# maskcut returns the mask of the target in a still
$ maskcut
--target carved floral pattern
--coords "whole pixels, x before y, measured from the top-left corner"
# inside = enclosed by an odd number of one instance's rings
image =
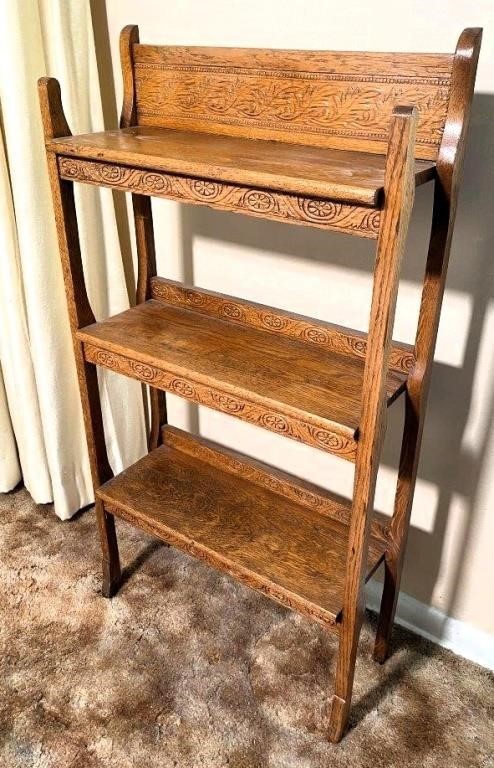
[[[236,399],[226,395],[218,393],[212,391],[211,395],[213,401],[219,410],[230,413],[235,414],[241,413],[244,409],[245,405],[241,402]]]
[[[119,373],[137,378],[162,390],[168,390],[200,404],[231,414],[251,423],[257,424],[275,432],[339,455],[352,462],[355,458],[356,442],[350,431],[343,429],[341,433],[333,432],[298,418],[267,410],[262,406],[242,398],[235,398],[229,394],[196,382],[192,383],[158,368],[132,360],[120,354],[107,352],[88,342],[84,342],[84,354],[88,361],[113,370]]]
[[[245,313],[241,305],[230,302],[223,302],[221,309],[221,314],[230,319],[237,320],[244,320],[245,316]]]
[[[320,345],[327,345],[329,338],[329,334],[325,330],[313,326],[309,326],[303,330],[303,337],[307,340]]]
[[[338,327],[332,328],[304,318],[299,318],[267,311],[261,306],[252,305],[221,296],[213,293],[203,292],[199,289],[186,288],[178,283],[160,278],[152,279],[152,293],[153,297],[162,299],[168,303],[184,307],[193,306],[203,313],[219,317],[223,317],[274,333],[282,333],[288,337],[301,340],[342,354],[351,354],[364,360],[367,348],[367,339]],[[390,368],[398,372],[408,374],[413,369],[414,361],[413,351],[393,345],[390,355]]]
[[[325,73],[301,72],[269,72],[247,68],[244,74],[237,69],[198,67],[178,67],[163,68],[140,65],[136,71],[137,110],[141,120],[176,119],[258,127],[283,132],[290,131],[387,142],[390,116],[394,105],[402,103],[416,104],[420,115],[416,143],[432,150],[440,144],[448,103],[450,88],[450,77],[393,77],[393,73],[377,76],[369,72],[355,76]],[[259,197],[258,204],[267,204],[267,200]]]
[[[179,379],[173,379],[170,384],[170,388],[178,395],[189,399],[195,398],[196,394],[194,389],[185,380]],[[153,379],[155,382],[157,373],[159,374],[155,368],[154,373]]]
[[[152,381],[154,376],[154,372],[151,367],[142,363],[134,361],[131,361],[131,367],[135,374],[141,379],[145,381]]]
[[[161,196],[180,201],[209,204],[227,210],[299,224],[307,224],[338,231],[347,231],[364,237],[376,239],[379,231],[380,210],[345,204],[334,204],[328,201],[309,198],[278,192],[270,192],[158,172],[147,172],[143,170],[100,162],[64,157],[58,157],[59,169],[62,178],[93,184],[113,187],[140,194]]]
[[[262,325],[271,330],[275,330],[277,331],[285,329],[289,324],[288,319],[278,315],[267,313],[261,313],[261,319]]]
[[[190,181],[190,187],[194,193],[195,193],[201,198],[212,200],[218,197],[221,192],[221,185],[217,183],[201,179],[194,179]]]
[[[265,192],[256,190],[249,190],[244,197],[244,203],[246,207],[261,213],[266,213],[274,209],[275,203],[275,199],[272,194],[269,194]]]

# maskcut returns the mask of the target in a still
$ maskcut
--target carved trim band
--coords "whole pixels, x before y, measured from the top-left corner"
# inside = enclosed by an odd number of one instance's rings
[[[350,461],[355,461],[356,441],[351,434],[351,430],[331,431],[324,426],[318,424],[315,418],[313,423],[284,413],[278,412],[247,400],[204,384],[185,379],[155,367],[97,347],[90,343],[84,342],[84,353],[87,361],[139,380],[154,387],[174,393],[181,397],[241,419],[290,438],[340,456]]]
[[[439,77],[430,76],[401,76],[352,74],[333,72],[288,71],[276,69],[259,69],[230,65],[213,65],[209,66],[203,65],[183,65],[148,62],[135,62],[134,68],[139,69],[190,72],[231,74],[243,74],[254,77],[262,76],[289,79],[335,81],[365,83],[383,83],[442,86],[450,87],[451,76],[443,75]]]
[[[302,317],[297,317],[267,306],[257,305],[231,297],[217,294],[206,290],[188,286],[160,277],[156,277],[151,280],[151,295],[172,305],[193,309],[199,312],[260,330],[283,335],[325,349],[346,355],[352,355],[365,360],[367,348],[367,337],[347,329]],[[413,349],[393,344],[390,353],[390,368],[400,373],[409,374],[413,369],[415,362]]]
[[[367,238],[376,239],[379,231],[380,217],[379,210],[320,199],[299,196],[201,179],[175,175],[156,171],[147,171],[120,165],[61,156],[57,159],[61,178],[123,190],[145,195],[162,197],[178,201],[205,205],[248,215],[342,232],[346,231]]]

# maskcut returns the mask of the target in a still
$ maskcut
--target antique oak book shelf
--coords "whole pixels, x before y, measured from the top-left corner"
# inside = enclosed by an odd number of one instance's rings
[[[73,137],[63,113],[58,81],[43,77],[39,85],[48,163],[92,473],[103,556],[103,595],[112,596],[119,587],[120,565],[113,517],[117,516],[235,576],[239,580],[315,620],[339,635],[335,691],[330,703],[329,739],[339,741],[348,719],[366,581],[383,562],[385,579],[374,657],[382,663],[388,653],[411,510],[430,375],[448,261],[481,35],[480,29],[464,30],[454,54],[348,53],[242,49],[163,47],[139,44],[137,27],[126,27],[120,36],[124,97],[120,130]],[[374,281],[368,334],[156,277],[151,195],[302,225],[314,226],[376,240]],[[73,188],[74,181],[132,192],[138,259],[136,306],[97,323],[87,298],[81,261]],[[354,494],[351,502],[246,457],[166,424],[165,390],[339,456],[355,464]],[[99,365],[150,385],[151,421],[148,456],[113,478],[104,441],[96,371]],[[394,343],[392,335],[400,267],[416,185],[434,183],[433,221],[415,345]],[[394,515],[384,520],[373,512],[374,494],[387,408],[397,399],[404,400],[405,420]]]

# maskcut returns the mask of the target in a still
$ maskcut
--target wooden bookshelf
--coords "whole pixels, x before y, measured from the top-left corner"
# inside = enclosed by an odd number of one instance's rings
[[[415,484],[431,369],[456,209],[457,196],[482,31],[470,28],[462,33],[455,54],[347,53],[141,46],[136,27],[126,27],[120,40],[125,95],[120,129],[73,137],[63,113],[59,84],[52,78],[41,78],[39,87],[48,163],[89,452],[103,556],[103,594],[109,598],[118,590],[121,574],[114,520],[117,516],[200,559],[339,634],[339,652],[328,729],[332,742],[341,739],[348,720],[366,580],[384,563],[384,588],[374,655],[382,663],[388,655]],[[368,334],[157,276],[150,197],[154,196],[376,240],[374,282]],[[97,323],[87,297],[81,260],[73,187],[77,181],[132,193],[138,261],[135,307]],[[166,391],[347,459],[355,464],[353,499],[347,500],[258,461],[166,424]],[[113,478],[106,452],[96,371],[101,366],[148,384],[151,406],[149,454]],[[434,184],[434,209],[416,340],[412,346],[391,340],[400,269],[416,186]],[[388,406],[403,400],[405,419],[394,513],[390,520],[374,512],[374,493]]]

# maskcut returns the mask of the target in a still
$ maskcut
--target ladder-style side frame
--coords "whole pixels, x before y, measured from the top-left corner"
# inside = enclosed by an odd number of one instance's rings
[[[356,459],[352,510],[350,524],[343,610],[337,663],[335,693],[332,700],[330,723],[330,737],[332,741],[340,741],[348,718],[358,642],[364,610],[365,568],[378,467],[385,428],[386,407],[385,388],[402,257],[412,209],[415,189],[413,175],[414,150],[418,111],[412,107],[396,107],[393,113],[385,175],[385,200],[376,255],[368,341],[362,392],[362,413]]]
[[[385,576],[374,655],[375,660],[383,663],[389,654],[390,637],[396,609],[417,473],[434,353],[454,227],[476,72],[482,37],[481,28],[464,29],[458,41],[453,64],[451,92],[445,126],[437,163],[437,176],[435,182],[432,223],[414,351],[416,362],[407,382],[405,397],[405,418],[394,509],[390,530],[391,540],[385,559]]]
[[[108,457],[105,441],[96,366],[85,361],[81,342],[76,339],[76,330],[96,321],[87,296],[82,263],[73,184],[60,178],[55,152],[47,151],[47,160],[68,310],[89,456],[93,487],[97,488],[113,476]],[[110,597],[117,591],[121,577],[121,572],[114,517],[105,511],[100,501],[96,499],[96,512],[103,556],[103,577],[102,592],[105,597]],[[41,78],[39,82],[40,103],[45,141],[61,136],[70,136],[71,132],[63,112],[59,82],[52,78]]]
[[[343,610],[340,624],[335,692],[330,711],[329,738],[335,742],[341,739],[348,720],[358,642],[364,609],[365,568],[378,468],[386,420],[385,380],[388,367],[401,261],[414,197],[413,166],[417,113],[414,107],[396,107],[392,115],[385,175],[385,200],[380,219],[362,398],[362,417],[357,448],[353,504],[350,523]],[[438,156],[432,225],[414,353],[415,364],[409,377],[405,397],[405,420],[394,513],[391,520],[385,562],[385,579],[374,656],[381,663],[387,657],[401,575],[417,470],[431,370],[454,222],[472,96],[482,30],[466,29],[460,37],[453,62],[451,88],[446,121]],[[46,148],[61,257],[94,487],[96,489],[112,476],[105,445],[95,365],[86,362],[76,331],[94,321],[84,283],[72,181],[61,178],[55,150]],[[151,280],[157,273],[150,197],[132,194],[138,258],[136,302],[143,302],[150,296]],[[103,554],[103,595],[112,596],[120,583],[120,565],[113,518],[98,501],[96,507]],[[39,86],[45,141],[71,135],[63,111],[58,82],[50,78],[41,78]],[[138,44],[138,28],[125,27],[120,40],[124,91],[121,127],[137,125],[133,56],[134,45]],[[150,388],[151,411],[150,450],[161,442],[161,425],[166,422],[165,393]]]
[[[405,417],[395,503],[390,529],[390,542],[385,555],[385,578],[374,651],[375,660],[383,663],[389,654],[390,638],[396,610],[416,479],[431,373],[454,225],[470,110],[481,40],[481,29],[466,29],[459,38],[453,63],[451,92],[446,121],[437,163],[431,231],[414,351],[415,364],[407,382],[405,397]],[[363,393],[363,419],[357,452],[345,595],[336,674],[336,690],[332,702],[330,722],[330,739],[339,742],[345,729],[349,712],[358,638],[364,607],[362,570],[365,560],[386,411],[382,406],[384,396],[376,397],[376,382],[381,371],[380,365],[387,364],[399,275],[398,270],[411,211],[411,196],[405,192],[407,181],[402,179],[403,187],[396,188],[395,175],[407,165],[402,153],[407,151],[405,142],[398,151],[393,136],[398,130],[394,116],[386,169],[385,194],[386,202],[379,235]],[[385,312],[391,327],[384,332],[379,324]],[[382,283],[385,279],[394,281],[387,296]],[[395,203],[401,216],[393,220],[392,210]],[[409,123],[408,141],[414,142]],[[391,245],[393,253],[389,256],[386,249]]]

